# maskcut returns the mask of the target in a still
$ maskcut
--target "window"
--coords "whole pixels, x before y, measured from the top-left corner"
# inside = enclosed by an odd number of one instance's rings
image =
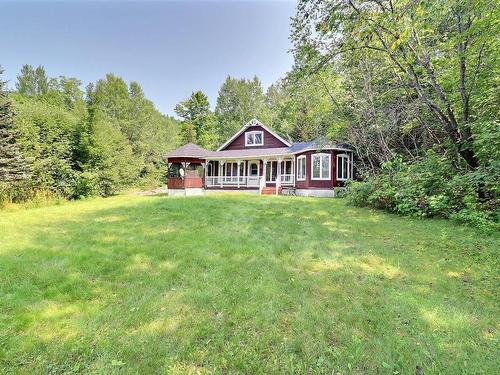
[[[281,174],[284,175],[291,175],[292,173],[292,161],[290,160],[283,160],[281,164]]]
[[[223,175],[229,177],[236,177],[238,173],[238,163],[236,162],[225,162],[223,166]],[[244,162],[240,162],[240,176],[244,176]]]
[[[259,172],[258,170],[258,166],[256,162],[250,164],[250,175],[253,176],[258,176]]]
[[[302,180],[300,181],[306,180],[306,156],[302,155],[304,156],[299,156],[297,159],[297,180]]]
[[[337,180],[342,181],[352,178],[351,171],[351,164],[349,155],[345,154],[340,154],[338,155],[337,156]]]
[[[170,165],[168,169],[168,177],[181,177],[180,170],[182,167],[183,166],[179,163],[174,163]]]
[[[319,153],[317,154],[311,154],[311,169],[312,173],[311,180],[330,180],[330,171],[331,167],[330,158],[330,154]]]
[[[277,161],[268,161],[266,167],[266,181],[268,182],[272,182],[276,181],[277,171]]]
[[[264,136],[263,131],[250,131],[245,133],[245,146],[260,146],[264,144]]]
[[[185,172],[185,176],[190,177],[202,177],[203,175],[203,167],[201,164],[195,163],[190,163],[186,168]]]

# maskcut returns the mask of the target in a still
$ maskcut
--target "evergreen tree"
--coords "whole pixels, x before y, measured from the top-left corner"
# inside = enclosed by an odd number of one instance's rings
[[[36,68],[34,68],[30,65],[26,64],[22,66],[21,73],[17,77],[16,88],[19,93],[25,96],[29,96],[44,95],[48,93],[49,87],[49,81],[46,75],[45,70],[43,66],[39,66]]]
[[[12,104],[8,96],[6,89],[6,83],[0,79],[0,182],[13,182],[27,179],[29,175],[29,164],[27,160],[23,155],[18,144],[17,139],[19,135],[18,131],[14,128],[14,112],[12,108]],[[0,68],[0,76],[4,70]]]
[[[210,110],[210,105],[207,96],[201,91],[197,91],[192,93],[190,97],[180,103],[175,107],[175,111],[183,120],[180,131],[180,138],[183,143],[187,143],[192,142],[208,148],[214,147],[217,142],[217,137],[215,137],[215,122],[213,114]]]
[[[266,124],[270,118],[269,112],[266,105],[266,100],[260,80],[256,76],[252,79],[238,79],[228,76],[219,91],[216,108],[215,110],[219,127],[219,139],[226,139],[231,136],[237,131],[247,122],[253,118],[257,118]]]

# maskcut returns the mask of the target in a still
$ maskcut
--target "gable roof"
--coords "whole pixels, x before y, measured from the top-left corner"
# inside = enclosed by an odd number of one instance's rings
[[[246,130],[250,127],[253,126],[259,126],[263,128],[290,148],[291,144],[291,143],[285,140],[273,131],[267,127],[258,120],[254,118],[247,123],[236,133],[233,136],[217,149],[217,151],[220,151],[230,144],[233,141]]]
[[[182,157],[203,158],[211,152],[197,145],[192,143],[187,144],[182,146],[170,152],[165,154],[164,157],[168,158],[178,157]]]

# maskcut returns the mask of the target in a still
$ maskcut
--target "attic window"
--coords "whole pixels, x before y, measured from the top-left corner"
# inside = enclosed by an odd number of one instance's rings
[[[264,136],[263,131],[250,131],[245,133],[245,146],[262,146],[264,143],[264,139],[263,141]]]

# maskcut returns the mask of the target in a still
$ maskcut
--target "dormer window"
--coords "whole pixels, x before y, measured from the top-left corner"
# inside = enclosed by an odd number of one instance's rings
[[[264,145],[264,136],[263,131],[250,131],[245,133],[245,146],[260,146]]]

